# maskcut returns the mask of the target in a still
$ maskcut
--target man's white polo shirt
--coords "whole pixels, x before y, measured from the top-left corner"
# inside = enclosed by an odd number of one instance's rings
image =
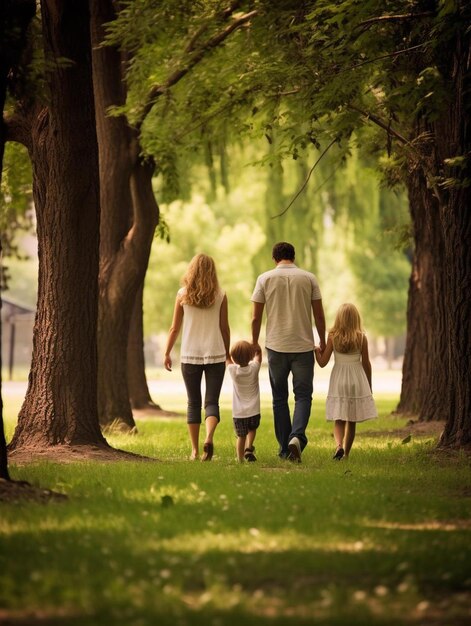
[[[267,318],[265,347],[278,352],[298,353],[313,350],[314,346],[312,315],[312,300],[321,300],[321,294],[316,277],[310,272],[300,269],[293,263],[288,264],[280,263],[275,268],[260,275],[257,279],[251,301],[265,304]]]

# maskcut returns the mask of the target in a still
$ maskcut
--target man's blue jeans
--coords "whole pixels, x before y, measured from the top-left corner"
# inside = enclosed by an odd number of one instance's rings
[[[270,381],[272,392],[275,434],[279,445],[279,457],[285,457],[289,455],[288,445],[293,436],[298,438],[303,450],[307,443],[305,431],[309,422],[312,400],[314,365],[314,351],[299,353],[282,353],[267,349]],[[288,401],[289,397],[288,377],[292,372],[293,389],[295,401],[293,419],[291,423],[290,409]]]

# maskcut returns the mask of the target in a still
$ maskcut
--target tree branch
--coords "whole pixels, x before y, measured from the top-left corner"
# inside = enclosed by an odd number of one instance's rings
[[[423,42],[414,46],[383,55],[370,59],[364,61],[349,67],[340,70],[339,73],[353,70],[368,64],[376,62],[384,59],[397,57],[398,56],[415,50],[423,47],[429,42]]]
[[[376,17],[360,22],[356,27],[363,26],[368,26],[380,22],[403,21],[413,19],[429,17],[432,17],[436,14],[432,11],[424,11],[424,12],[393,15],[385,15]]]
[[[337,137],[336,136],[324,150],[309,171],[307,176],[300,188],[296,193],[285,209],[283,209],[280,213],[276,215],[271,217],[271,219],[275,219],[281,217],[286,213],[306,187],[314,170],[319,163],[325,155],[330,149],[337,141]]]
[[[221,12],[221,15],[224,19],[230,17],[230,16],[235,10],[239,8],[241,1],[239,0],[233,0],[227,8]]]
[[[199,28],[197,30],[190,39],[184,51],[186,55],[187,54],[191,53],[195,50],[197,41],[207,29],[209,25],[205,24],[204,24]]]
[[[281,97],[298,94],[300,92],[300,88],[298,87],[299,88],[294,88],[290,90],[286,91],[280,91],[275,93],[269,94],[267,94],[267,97]]]
[[[253,17],[257,15],[259,11],[255,10],[248,13],[241,15],[225,28],[202,44],[198,48],[190,57],[184,66],[174,71],[166,80],[163,84],[154,86],[150,91],[147,97],[145,105],[143,107],[142,112],[136,125],[139,131],[145,119],[151,110],[159,96],[165,93],[171,87],[177,83],[196,65],[203,59],[207,52],[215,48],[220,44],[233,32],[249,21]],[[233,4],[238,5],[235,1]]]
[[[16,142],[25,146],[29,151],[32,147],[31,129],[31,121],[28,117],[17,112],[16,112],[4,117],[3,121],[6,132],[6,141]]]
[[[416,147],[412,142],[408,140],[380,118],[353,105],[348,105],[348,108],[357,112],[367,120],[369,120],[387,132],[389,136],[393,136],[404,145],[408,147],[415,156],[420,164],[429,183],[437,199],[441,202],[442,200],[440,190],[436,183],[434,172],[430,170],[430,169],[423,154]]]
[[[201,36],[208,28],[208,23],[201,25],[193,35],[185,48],[185,53],[190,53],[194,51],[196,47],[196,43]],[[223,20],[228,18],[236,9],[238,9],[241,3],[240,0],[233,0],[228,7],[227,7],[219,13],[218,13],[216,17]]]
[[[230,100],[220,107],[211,113],[208,114],[191,126],[185,128],[179,133],[174,137],[177,141],[196,130],[205,124],[212,119],[216,118],[223,113],[238,105],[238,100]],[[253,94],[256,91],[260,90],[261,87],[252,85],[251,87],[243,91],[239,97],[243,99],[247,95]]]
[[[411,142],[404,137],[398,132],[392,128],[390,124],[385,122],[377,116],[369,112],[363,110],[353,105],[348,105],[348,109],[358,112],[361,116],[368,120],[370,120],[375,124],[385,130],[388,134],[393,136],[401,142],[402,144],[411,146]]]

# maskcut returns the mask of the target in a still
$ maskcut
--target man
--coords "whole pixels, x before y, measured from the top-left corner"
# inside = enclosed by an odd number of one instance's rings
[[[320,350],[325,350],[325,319],[319,286],[316,277],[309,272],[299,269],[295,264],[295,248],[289,243],[281,242],[274,245],[272,255],[276,268],[262,274],[258,277],[252,297],[253,306],[252,327],[252,343],[259,348],[258,343],[264,309],[266,306],[266,348],[268,357],[269,375],[272,392],[275,433],[279,446],[279,456],[297,462],[301,462],[301,454],[307,443],[306,430],[310,415],[312,401],[314,362],[314,341],[311,310],[320,340]],[[291,372],[295,401],[293,422],[290,417],[288,378]]]

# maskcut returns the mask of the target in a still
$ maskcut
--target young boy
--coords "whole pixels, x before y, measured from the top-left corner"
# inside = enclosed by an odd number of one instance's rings
[[[252,462],[256,461],[253,444],[257,429],[260,423],[260,401],[259,374],[262,358],[261,350],[256,352],[254,346],[246,341],[240,341],[234,344],[230,352],[231,360],[227,359],[227,368],[233,381],[233,419],[235,432],[237,436],[237,457],[239,462],[247,461]]]

